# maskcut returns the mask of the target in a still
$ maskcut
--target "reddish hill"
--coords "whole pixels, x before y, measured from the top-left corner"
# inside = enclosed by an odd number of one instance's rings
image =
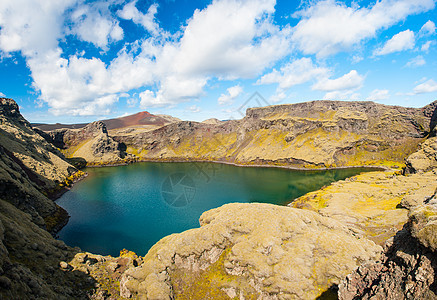
[[[151,114],[147,111],[143,111],[135,114],[123,117],[112,119],[102,120],[106,125],[108,130],[126,127],[140,125],[149,125],[162,126],[170,122],[161,117]]]
[[[141,125],[149,125],[162,126],[174,122],[176,119],[169,116],[159,115],[161,116],[151,114],[147,111],[143,111],[135,114],[123,117],[104,120],[100,120],[105,123],[108,130]],[[44,131],[49,131],[57,129],[65,128],[70,129],[75,129],[84,127],[88,124],[62,124],[59,123],[55,124],[32,124],[32,126]]]

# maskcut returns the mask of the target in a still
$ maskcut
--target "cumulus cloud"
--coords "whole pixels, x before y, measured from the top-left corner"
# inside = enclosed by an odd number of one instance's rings
[[[225,1],[215,1],[204,10],[196,10],[185,29],[177,49],[174,59],[175,72],[187,74],[198,75],[208,75],[213,74],[218,77],[231,79],[238,78],[249,78],[255,76],[268,66],[290,52],[289,28],[280,29],[272,23],[271,16],[274,12],[275,0],[263,1],[259,0],[245,1],[229,0]]]
[[[122,40],[124,35],[122,28],[119,25],[118,21],[112,18],[108,7],[111,2],[101,2],[97,1],[85,5],[81,5],[75,9],[71,15],[72,24],[69,32],[77,35],[80,40],[91,43],[100,48],[107,51],[109,42]]]
[[[227,89],[227,94],[221,94],[221,95],[218,99],[218,104],[221,105],[227,105],[232,104],[237,97],[242,94],[243,90],[243,89],[240,85],[236,85]]]
[[[436,30],[436,26],[435,23],[430,20],[428,20],[422,27],[419,32],[419,36],[420,35],[424,36],[431,35],[435,34]]]
[[[166,100],[161,93],[154,94],[156,93],[150,90],[147,90],[139,94],[140,100],[140,107],[143,109],[147,109],[150,107],[161,107],[170,105],[170,106],[175,104],[170,101]]]
[[[372,101],[385,100],[389,98],[390,96],[389,91],[385,89],[382,90],[378,89],[374,89],[366,99],[367,100]]]
[[[0,97],[6,97],[6,95],[4,93],[0,92]]]
[[[422,66],[426,64],[426,62],[423,56],[422,55],[418,55],[407,62],[406,66],[409,67],[413,67]]]
[[[132,20],[133,22],[142,26],[153,35],[157,35],[160,30],[158,25],[155,19],[155,16],[157,12],[158,6],[156,3],[151,5],[148,10],[146,14],[141,13],[136,6],[137,0],[131,2],[124,6],[122,10],[117,13],[122,18],[126,20]]]
[[[21,51],[23,55],[30,56],[44,53],[49,50],[56,48],[58,44],[58,39],[63,38],[64,11],[71,7],[75,4],[76,0],[49,0],[43,1],[21,0],[2,0],[0,3],[0,50],[7,54],[16,51]]]
[[[387,28],[403,20],[410,15],[427,11],[435,7],[435,0],[419,0],[415,1],[407,0],[385,0],[377,1],[372,7],[361,7],[356,6],[349,7],[341,3],[334,0],[318,1],[315,5],[310,6],[294,15],[295,17],[302,18],[296,26],[293,33],[292,38],[302,52],[306,54],[315,54],[319,57],[324,57],[349,49],[360,44],[363,40],[375,37],[378,30]]]
[[[409,30],[405,30],[395,35],[389,40],[384,44],[384,46],[374,51],[374,55],[386,55],[391,53],[398,52],[406,50],[413,49],[415,44],[415,36],[413,31]]]
[[[315,66],[310,58],[301,58],[303,59],[296,60],[281,67],[279,71],[275,69],[271,72],[262,76],[257,82],[257,84],[266,84],[279,83],[279,89],[283,90],[291,88],[293,86],[307,82],[314,79],[320,78],[327,75],[329,73],[329,69],[321,67]]]
[[[271,72],[262,76],[257,82],[257,84],[268,84],[277,83],[278,87],[275,94],[269,99],[273,104],[281,101],[286,98],[286,94],[283,92],[294,86],[312,81],[316,82],[312,85],[312,89],[315,90],[327,92],[324,97],[324,99],[348,99],[353,100],[359,98],[359,94],[354,93],[356,90],[362,87],[365,77],[359,74],[356,70],[352,70],[348,73],[338,78],[334,79],[330,78],[332,71],[328,68],[318,66],[314,64],[310,58],[301,58],[303,59],[296,60],[281,67],[279,71],[275,69]]]
[[[194,113],[200,112],[201,111],[200,107],[197,106],[197,105],[193,105],[191,106],[187,109],[190,109],[188,110]]]
[[[270,97],[268,102],[276,104],[281,102],[288,96],[283,92],[279,91]]]
[[[138,103],[138,99],[131,97],[130,97],[126,100],[127,106],[133,108],[131,107],[136,107]]]
[[[430,47],[433,43],[433,41],[428,41],[424,43],[421,48],[421,51],[426,53],[428,52]]]
[[[361,87],[364,81],[364,76],[360,75],[356,70],[351,70],[350,72],[340,77],[335,79],[331,79],[327,78],[322,79],[312,86],[313,90],[325,91],[329,92],[347,90],[353,90],[357,89]]]
[[[430,78],[429,80],[423,83],[416,86],[413,91],[414,91],[414,94],[418,94],[427,93],[437,92],[437,82],[431,79]]]

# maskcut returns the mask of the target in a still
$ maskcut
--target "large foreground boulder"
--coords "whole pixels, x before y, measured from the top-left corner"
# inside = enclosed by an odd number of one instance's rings
[[[85,160],[88,165],[111,164],[120,164],[130,157],[125,151],[125,144],[117,142],[111,137],[109,135],[105,124],[100,121],[90,123],[81,129],[58,129],[48,132],[39,131],[40,134],[48,141],[62,150],[66,157],[71,158],[81,158]]]
[[[315,212],[266,204],[243,204],[233,203],[205,212],[200,219],[201,227],[163,238],[148,253],[140,266],[128,269],[123,275],[120,282],[121,296],[126,297],[153,299],[224,299],[238,297],[246,299],[314,299],[333,285],[337,284],[350,272],[360,264],[378,257],[382,249],[371,241],[354,235],[347,227],[332,219],[321,216]]]

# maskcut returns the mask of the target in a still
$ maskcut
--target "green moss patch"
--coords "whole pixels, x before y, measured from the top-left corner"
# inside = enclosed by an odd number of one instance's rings
[[[235,299],[240,299],[240,291],[245,291],[243,292],[244,299],[257,299],[259,296],[257,292],[248,284],[247,278],[237,276],[228,274],[225,269],[224,264],[225,261],[230,252],[230,248],[227,248],[221,255],[219,259],[205,270],[201,270],[197,272],[185,269],[177,269],[172,272],[170,276],[174,294],[176,299],[184,300],[195,299],[229,299],[229,297],[224,290],[227,288],[233,288],[237,291]]]

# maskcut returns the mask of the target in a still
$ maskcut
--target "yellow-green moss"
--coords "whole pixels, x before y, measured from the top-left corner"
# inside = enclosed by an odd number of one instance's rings
[[[236,299],[239,299],[240,291],[244,291],[243,295],[245,299],[257,299],[259,295],[256,292],[249,284],[245,278],[228,274],[225,269],[224,264],[225,259],[229,254],[231,250],[230,247],[224,251],[216,262],[203,271],[195,272],[184,269],[177,269],[171,273],[171,283],[173,287],[173,291],[176,299],[180,300],[201,299],[230,299],[222,289],[228,287],[236,287],[238,289]]]
[[[51,232],[55,229],[61,224],[65,224],[69,217],[67,211],[66,211],[62,208],[56,204],[56,209],[55,213],[51,215],[44,218],[45,223],[48,231]]]
[[[75,152],[76,152],[83,146],[88,142],[89,142],[89,138],[88,140],[85,140],[76,145],[67,146],[69,147],[66,149],[62,149],[61,151],[64,155],[65,157],[70,158],[74,156]]]

